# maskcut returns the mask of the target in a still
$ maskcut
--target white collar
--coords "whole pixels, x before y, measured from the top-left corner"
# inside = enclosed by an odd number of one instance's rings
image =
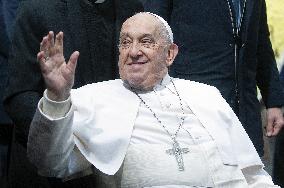
[[[164,76],[164,78],[160,81],[161,82],[156,85],[156,87],[155,85],[153,89],[155,90],[159,90],[164,88],[169,84],[171,83],[171,78],[168,73]]]
[[[167,85],[171,83],[171,79],[172,79],[169,75],[168,73],[167,73],[160,82],[153,87],[153,90],[151,90],[151,91],[155,90],[157,91],[158,90],[165,89],[163,88],[167,87]],[[130,90],[134,90],[139,93],[146,93],[150,91],[148,91],[146,91],[137,89],[131,88],[127,81],[123,81],[123,85],[128,89]]]

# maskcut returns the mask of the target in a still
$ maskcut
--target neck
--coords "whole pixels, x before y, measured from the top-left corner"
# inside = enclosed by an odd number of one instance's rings
[[[159,83],[162,81],[158,81],[156,84],[148,86],[136,85],[132,84],[129,82],[127,81],[129,80],[124,80],[124,84],[129,88],[132,90],[140,91],[143,92],[152,91],[155,86]]]
[[[144,92],[151,91],[158,85],[161,85],[164,80],[169,81],[169,75],[167,74],[165,74],[162,78],[158,79],[157,78],[155,82],[152,82],[152,84],[138,85],[133,84],[127,80],[123,80],[125,86],[131,90],[135,90],[140,92]]]

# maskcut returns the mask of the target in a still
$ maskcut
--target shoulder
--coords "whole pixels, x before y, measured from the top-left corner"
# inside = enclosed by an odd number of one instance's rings
[[[96,106],[97,110],[102,108],[102,106],[106,107],[107,106],[110,108],[114,108],[114,106],[119,107],[125,100],[130,101],[128,100],[136,99],[136,95],[131,92],[130,90],[126,89],[124,85],[122,80],[118,79],[114,80],[113,80],[95,83],[86,85],[82,87],[75,89],[74,88],[71,92],[71,99],[74,106],[84,108],[88,108],[92,109]]]
[[[214,86],[212,86],[207,84],[194,81],[182,79],[176,78],[174,78],[174,82],[181,87],[182,87],[183,90],[187,90],[189,92],[200,92],[202,93],[207,92],[214,93],[219,95],[220,93],[218,89]]]
[[[178,79],[174,79],[175,84],[177,88],[181,93],[186,98],[191,101],[195,101],[199,106],[205,106],[206,108],[210,108],[214,109],[219,108],[226,108],[229,106],[223,97],[220,92],[216,87],[202,83],[188,80]]]
[[[26,1],[21,1],[18,8],[17,13],[17,14],[20,19],[22,16],[30,16],[29,19],[40,17],[41,18],[42,16],[47,17],[51,17],[54,15],[50,15],[50,13],[55,14],[59,11],[59,8],[61,11],[62,6],[65,7],[66,7],[66,1],[62,0],[51,0],[53,1],[47,0],[28,0]]]
[[[74,96],[78,96],[83,97],[83,96],[87,97],[91,97],[94,95],[101,95],[116,91],[122,88],[123,87],[122,80],[118,79],[114,80],[112,80],[88,84],[76,89],[72,89],[71,94]]]

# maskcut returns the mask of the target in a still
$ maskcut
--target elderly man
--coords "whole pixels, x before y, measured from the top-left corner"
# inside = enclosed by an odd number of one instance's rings
[[[172,32],[168,24],[160,17],[151,13],[138,13],[124,22],[120,34],[119,53],[119,70],[121,79],[87,85],[77,89],[71,90],[74,80],[74,74],[79,52],[74,52],[66,65],[63,55],[63,32],[58,33],[54,41],[53,31],[43,38],[38,58],[47,89],[40,101],[30,129],[28,145],[28,156],[37,167],[40,174],[46,176],[53,176],[70,179],[90,170],[100,170],[106,187],[241,187],[276,187],[271,180],[270,176],[263,170],[263,166],[255,149],[234,113],[215,87],[195,82],[172,78],[168,76],[168,68],[173,62],[178,52],[178,48],[173,42]]]

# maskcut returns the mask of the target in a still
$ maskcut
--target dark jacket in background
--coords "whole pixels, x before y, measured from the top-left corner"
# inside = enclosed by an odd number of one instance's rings
[[[5,28],[9,39],[11,39],[13,34],[14,28],[14,23],[16,15],[16,10],[17,12],[18,5],[21,0],[1,0],[3,8],[3,12],[4,20],[6,26]]]
[[[11,124],[11,120],[10,119],[4,110],[2,102],[3,94],[4,96],[4,91],[6,87],[8,78],[8,60],[10,41],[7,32],[6,27],[5,14],[4,10],[3,3],[4,2],[0,1],[0,100],[1,98],[0,107],[0,126],[4,124]]]
[[[282,129],[278,135],[276,136],[274,152],[273,163],[273,175],[272,173],[273,182],[281,187],[284,187],[284,146],[284,130],[282,127]],[[282,65],[282,68],[280,72],[280,80],[283,87],[284,89],[284,68]]]
[[[36,56],[39,51],[39,45],[43,37],[50,31],[57,33],[60,31],[64,31],[64,55],[67,60],[73,51],[78,50],[80,54],[76,71],[74,88],[76,88],[89,83],[112,79],[118,77],[117,64],[117,44],[120,28],[122,24],[125,20],[136,12],[139,12],[143,10],[141,3],[134,0],[106,0],[104,4],[88,6],[85,0],[30,0],[24,1],[20,4],[15,25],[15,33],[12,43],[12,52],[9,61],[10,69],[9,84],[5,96],[4,104],[7,111],[15,124],[14,139],[12,150],[11,166],[9,175],[11,187],[28,188],[50,187],[44,177],[37,176],[35,168],[31,165],[26,157],[26,145],[30,123],[32,119],[39,100],[42,96],[45,86]],[[52,180],[53,187],[95,187],[96,185],[92,177],[88,177],[81,179],[61,184],[57,180]],[[108,19],[101,19],[103,14]]]
[[[7,19],[8,12],[12,12],[17,10],[5,6],[15,3],[14,1],[0,0],[0,187],[5,188],[7,185],[7,180],[8,164],[9,154],[11,139],[11,135],[13,127],[12,122],[8,115],[4,110],[2,99],[4,95],[4,91],[7,85],[8,75],[8,58],[10,42],[7,31],[8,26],[13,23],[13,17],[11,16]]]
[[[284,98],[283,91],[280,84],[275,60],[269,37],[267,21],[265,0],[247,0],[245,12],[241,29],[241,47],[239,51],[239,61],[235,70],[234,55],[234,40],[232,32],[232,27],[228,5],[226,0],[145,0],[145,11],[149,11],[157,14],[167,19],[174,33],[174,41],[179,47],[179,53],[174,63],[170,69],[170,76],[193,80],[215,86],[219,89],[223,96],[237,114],[244,127],[254,144],[259,154],[263,156],[263,140],[259,102],[257,98],[257,86],[259,87],[262,97],[267,108],[274,107],[281,107],[284,103]],[[235,86],[237,82],[240,102],[237,106]]]

